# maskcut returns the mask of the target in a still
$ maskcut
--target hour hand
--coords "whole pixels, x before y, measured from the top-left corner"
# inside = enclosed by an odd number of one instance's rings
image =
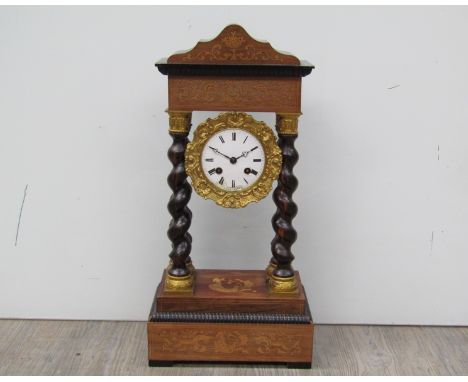
[[[242,157],[247,157],[250,152],[251,151],[244,151],[241,153],[243,154],[237,157],[236,158],[236,159],[240,159]]]

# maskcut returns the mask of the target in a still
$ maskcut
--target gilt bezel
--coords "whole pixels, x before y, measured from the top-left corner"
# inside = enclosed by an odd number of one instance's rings
[[[220,113],[215,119],[209,118],[200,124],[195,130],[192,142],[187,144],[185,155],[186,172],[191,179],[193,187],[197,193],[204,198],[213,200],[218,205],[228,208],[241,208],[252,202],[258,202],[267,196],[272,189],[273,182],[277,179],[281,169],[282,159],[281,150],[276,142],[276,137],[271,128],[263,122],[255,120],[250,114],[239,112]],[[204,146],[211,137],[219,132],[228,129],[242,129],[255,136],[262,145],[265,157],[265,163],[263,171],[256,182],[243,190],[223,190],[212,183],[204,173],[201,160]]]

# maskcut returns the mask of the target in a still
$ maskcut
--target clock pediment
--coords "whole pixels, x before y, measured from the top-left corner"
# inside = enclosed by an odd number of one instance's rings
[[[293,55],[275,50],[268,42],[260,41],[253,38],[248,34],[244,28],[239,25],[232,24],[225,27],[221,33],[213,39],[208,41],[201,40],[190,50],[174,54],[168,58],[167,63],[172,64],[201,64],[224,65],[277,65],[298,66],[301,64],[299,59]]]

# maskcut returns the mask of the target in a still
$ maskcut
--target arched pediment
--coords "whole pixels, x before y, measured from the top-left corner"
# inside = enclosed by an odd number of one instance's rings
[[[222,65],[300,65],[300,60],[295,56],[275,50],[268,42],[259,41],[253,38],[239,25],[232,24],[227,26],[223,30],[217,37],[212,40],[198,42],[193,49],[183,52],[174,54],[168,58],[167,64],[199,64]]]

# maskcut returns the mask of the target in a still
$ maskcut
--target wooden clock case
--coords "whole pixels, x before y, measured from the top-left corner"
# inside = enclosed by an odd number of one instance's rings
[[[291,222],[298,209],[291,196],[299,183],[292,170],[299,157],[293,145],[298,132],[298,119],[301,114],[301,82],[303,77],[311,73],[314,66],[291,55],[277,51],[268,43],[255,40],[239,25],[229,25],[213,40],[199,43],[191,50],[173,55],[155,64],[160,72],[168,76],[169,132],[173,139],[168,155],[173,167],[167,180],[173,192],[168,207],[172,217],[168,232],[172,245],[169,265],[164,271],[153,302],[147,326],[149,364],[153,366],[170,365],[176,362],[231,362],[284,363],[289,366],[310,368],[312,360],[313,334],[313,323],[299,273],[291,268],[292,259],[291,246],[297,238]],[[277,209],[271,220],[275,234],[271,246],[272,257],[266,270],[220,270],[194,269],[190,255],[192,237],[188,233],[192,216],[188,204],[192,192],[184,166],[192,111],[275,112],[279,147],[282,151],[282,167],[273,196]]]

